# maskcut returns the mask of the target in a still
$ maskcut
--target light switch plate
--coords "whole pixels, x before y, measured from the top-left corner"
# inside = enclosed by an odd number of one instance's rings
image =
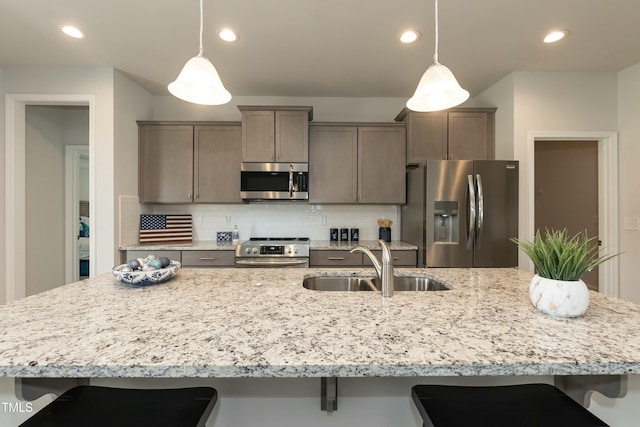
[[[635,231],[639,231],[640,229],[640,218],[638,217],[624,217],[623,220],[623,229],[626,230]]]

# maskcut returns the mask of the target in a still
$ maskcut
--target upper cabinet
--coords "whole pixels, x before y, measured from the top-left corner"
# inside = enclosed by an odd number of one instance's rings
[[[188,203],[241,203],[239,166],[241,161],[241,126],[236,123],[179,123],[139,122],[139,198],[141,203],[181,204]]]
[[[494,134],[495,108],[460,108],[443,111],[426,113],[414,112],[405,108],[398,115],[395,120],[407,123],[407,164],[419,164],[429,160],[449,159],[454,160],[490,160],[495,158],[494,145],[495,136]]]
[[[188,203],[193,201],[193,126],[187,125],[167,125],[145,124],[139,123],[139,198],[141,203]]]
[[[312,119],[312,107],[302,106],[298,107],[280,106],[271,107],[259,106],[237,106],[242,113],[242,162],[279,162],[302,163],[308,162],[308,124]]]
[[[240,192],[240,177],[239,166],[241,162],[241,127],[236,125],[203,125],[195,127],[194,134],[194,203],[241,203]]]
[[[353,203],[382,204],[405,204],[406,131],[404,126],[392,125],[381,125],[359,126],[355,124],[321,124],[311,126],[309,148],[309,203],[336,203],[349,204]]]

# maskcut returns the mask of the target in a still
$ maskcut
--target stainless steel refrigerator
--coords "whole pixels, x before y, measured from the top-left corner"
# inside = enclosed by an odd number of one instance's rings
[[[476,160],[442,160],[431,161],[407,172],[407,204],[401,208],[401,240],[418,245],[418,266],[425,267],[513,267],[518,263],[517,246],[508,240],[518,234],[518,161]]]

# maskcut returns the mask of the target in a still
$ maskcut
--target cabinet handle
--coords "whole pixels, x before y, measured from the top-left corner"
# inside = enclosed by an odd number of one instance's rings
[[[200,257],[199,259],[203,261],[207,261],[209,260],[211,261],[216,260],[216,257]]]
[[[328,260],[333,261],[338,261],[345,260],[345,257],[329,257]]]
[[[190,193],[187,194],[187,199],[192,199],[192,194]]]

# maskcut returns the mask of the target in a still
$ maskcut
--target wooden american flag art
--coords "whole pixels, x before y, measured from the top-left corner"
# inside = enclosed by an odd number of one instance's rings
[[[174,243],[192,243],[192,219],[191,215],[175,215],[153,214],[144,214],[140,216],[140,244],[173,242]]]

